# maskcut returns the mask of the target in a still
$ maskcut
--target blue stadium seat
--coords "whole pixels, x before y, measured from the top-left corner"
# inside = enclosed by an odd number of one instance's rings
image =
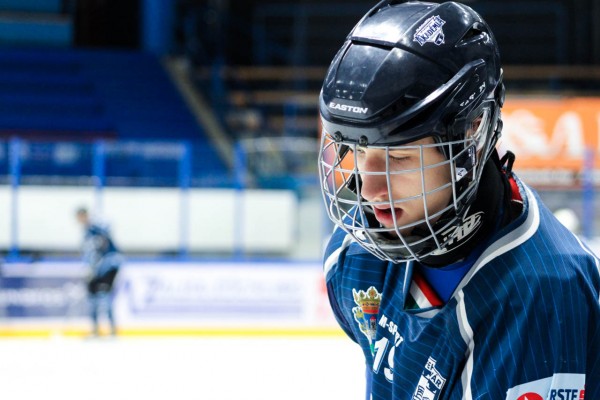
[[[42,135],[47,140],[62,140],[67,139],[80,142],[91,142],[99,138],[112,138],[124,141],[136,140],[143,141],[185,141],[207,150],[203,152],[200,160],[192,162],[197,173],[224,173],[227,169],[207,137],[160,63],[157,57],[142,52],[121,50],[0,48],[0,136],[9,137],[16,136],[39,139]],[[156,160],[152,160],[157,171],[161,171],[160,162]]]
[[[0,10],[7,11],[33,12],[56,13],[61,12],[63,0],[0,0]]]

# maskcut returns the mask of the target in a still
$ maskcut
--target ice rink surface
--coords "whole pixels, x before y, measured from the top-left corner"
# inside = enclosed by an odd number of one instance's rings
[[[340,337],[301,338],[273,337],[242,338],[238,337],[193,337],[117,338],[87,339],[58,337],[50,339],[0,339],[0,366],[1,398],[13,400],[261,400],[364,400],[364,362],[359,347],[346,338]]]

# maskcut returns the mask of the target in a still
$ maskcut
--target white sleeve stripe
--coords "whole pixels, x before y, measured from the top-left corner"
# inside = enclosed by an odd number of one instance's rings
[[[329,272],[337,263],[339,256],[343,250],[349,246],[352,240],[352,236],[348,233],[344,238],[344,239],[340,247],[330,254],[324,263],[324,274],[326,278]]]
[[[468,322],[464,300],[464,293],[462,290],[457,293],[457,298],[458,302],[457,307],[457,319],[462,339],[468,346],[465,356],[467,357],[467,361],[462,373],[461,380],[463,391],[463,400],[472,400],[471,383],[473,368],[473,358],[474,348],[473,331]]]

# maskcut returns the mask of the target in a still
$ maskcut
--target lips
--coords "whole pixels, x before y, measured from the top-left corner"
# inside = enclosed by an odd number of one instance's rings
[[[394,208],[395,218],[392,212],[392,208],[379,208],[373,207],[375,217],[381,224],[387,227],[395,226],[395,219],[399,218],[403,210],[399,208]]]

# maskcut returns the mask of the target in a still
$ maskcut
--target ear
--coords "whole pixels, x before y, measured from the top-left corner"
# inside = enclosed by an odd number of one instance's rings
[[[472,121],[466,133],[466,136],[467,138],[472,136],[477,130],[481,124],[482,120],[482,118],[483,117],[479,116]]]

